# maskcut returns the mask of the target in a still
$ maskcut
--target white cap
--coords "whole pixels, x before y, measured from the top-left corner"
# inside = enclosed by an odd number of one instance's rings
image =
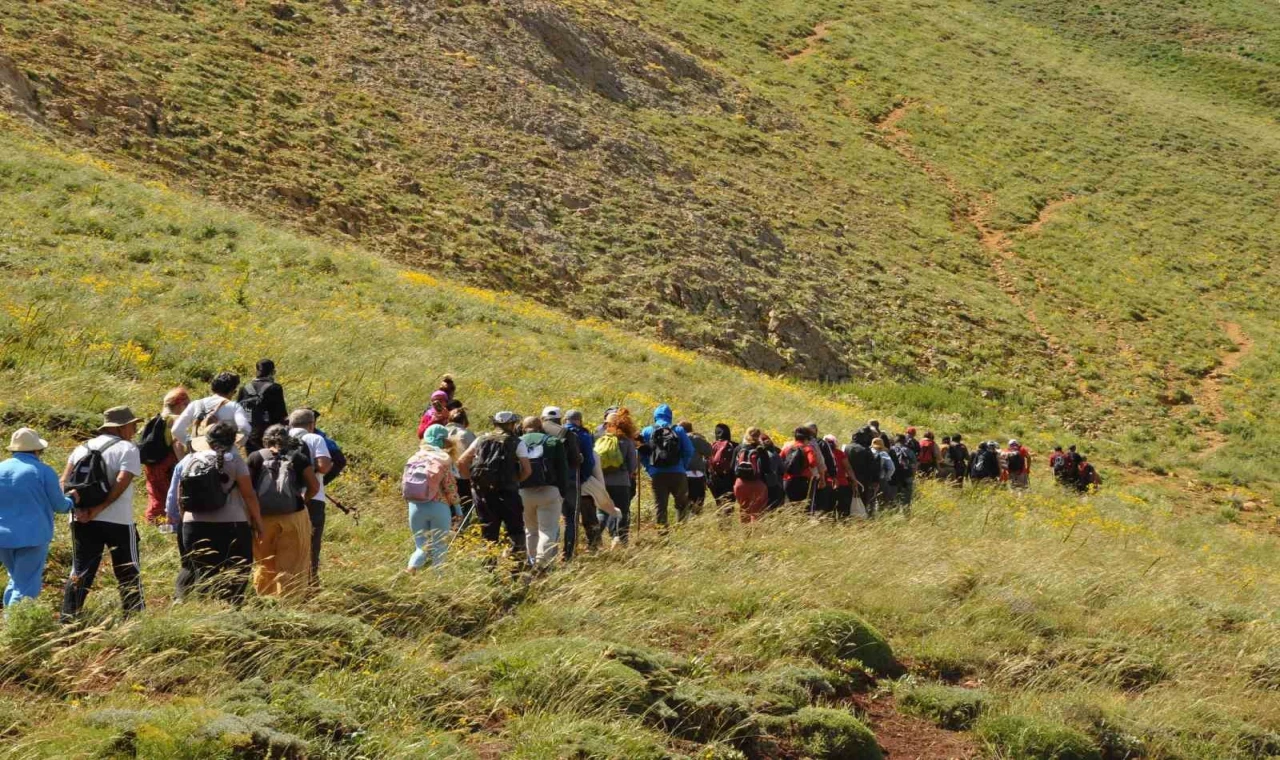
[[[562,412],[560,408],[555,406],[547,406],[542,411],[541,418],[545,420],[549,420],[558,422],[562,416]]]
[[[1016,439],[1010,439],[1008,443],[1010,447],[1018,446],[1020,442]]]

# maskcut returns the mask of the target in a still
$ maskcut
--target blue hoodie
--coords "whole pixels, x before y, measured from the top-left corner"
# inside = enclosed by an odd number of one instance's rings
[[[0,549],[47,546],[54,537],[54,514],[71,512],[73,500],[63,493],[57,473],[33,453],[21,452],[0,463]]]
[[[592,477],[595,465],[594,438],[591,433],[580,426],[570,422],[564,425],[564,429],[577,437],[581,454],[583,459],[579,472],[579,483],[584,483]]]
[[[671,466],[658,468],[650,465],[650,458],[647,453],[642,456],[642,463],[650,476],[661,473],[685,473],[689,463],[694,455],[694,448],[692,442],[681,426],[673,426],[681,445],[681,460],[679,464]],[[672,426],[673,414],[670,405],[662,404],[654,412],[654,424],[647,427],[642,431],[642,439],[644,444],[648,445],[655,427],[664,426]]]

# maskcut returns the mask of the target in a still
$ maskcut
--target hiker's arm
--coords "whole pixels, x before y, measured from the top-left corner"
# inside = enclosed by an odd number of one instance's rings
[[[185,446],[187,439],[187,432],[193,420],[197,403],[190,403],[173,423],[171,432],[176,446],[180,447],[185,450]]]
[[[250,435],[252,431],[251,423],[249,417],[241,406],[237,403],[234,410],[234,418],[235,424],[241,434],[245,435],[246,437]]]
[[[523,482],[531,476],[532,468],[529,459],[524,457],[519,457],[519,481]]]
[[[304,502],[309,504],[315,497],[319,491],[320,485],[314,467],[309,466],[304,469],[303,473],[305,485]]]
[[[52,509],[56,513],[66,513],[71,511],[75,504],[75,498],[64,493],[56,474],[51,468],[40,468],[41,478],[45,487],[46,496]]]
[[[253,533],[258,536],[262,533],[263,527],[261,519],[260,506],[248,472],[236,478],[236,483],[245,506],[245,511]]]
[[[288,414],[283,387],[277,384],[269,388],[266,398],[264,399],[267,404],[268,418],[275,420],[282,420],[287,419]]]
[[[460,474],[464,479],[471,480],[470,466],[475,456],[475,449],[474,445],[466,450],[458,459],[456,463]]]
[[[67,481],[68,481],[71,475],[73,467],[73,463],[70,459],[65,466],[64,470],[59,479],[60,486],[65,490]]]
[[[327,456],[320,456],[316,458],[315,465],[315,470],[322,475],[327,474],[332,468],[332,459]]]
[[[175,466],[166,498],[166,515],[170,524],[176,526],[181,523],[181,512],[179,506],[180,483],[184,467],[185,459]]]
[[[114,503],[124,492],[132,482],[135,474],[123,469],[119,473],[116,482],[113,486],[102,503],[97,506],[84,511],[85,515],[85,521],[92,521],[99,514]]]

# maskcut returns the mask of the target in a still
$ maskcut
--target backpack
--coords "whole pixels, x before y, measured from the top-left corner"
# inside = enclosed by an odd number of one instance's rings
[[[79,495],[78,508],[85,509],[96,507],[104,503],[114,484],[111,480],[103,453],[123,440],[117,438],[99,449],[95,449],[86,444],[87,453],[76,461],[66,482],[64,491],[76,491]]]
[[[620,470],[624,464],[624,460],[619,441],[616,435],[604,434],[595,442],[594,450],[600,462],[602,471],[606,473]]]
[[[789,450],[785,459],[784,466],[786,474],[795,477],[802,477],[809,465],[804,449],[805,447],[801,445],[796,445]]]
[[[519,464],[516,453],[519,441],[516,436],[501,434],[490,434],[482,437],[470,467],[471,479],[474,485],[482,490],[513,490],[519,488]]]
[[[1007,469],[1011,472],[1018,473],[1022,472],[1026,466],[1026,462],[1019,449],[1011,452],[1007,455],[1006,463]]]
[[[548,451],[554,438],[543,432],[541,440],[535,443],[526,439],[525,444],[529,451],[529,459],[531,470],[529,477],[519,483],[520,489],[557,485],[555,476],[550,469]]]
[[[709,469],[712,474],[719,476],[726,476],[735,474],[736,468],[734,453],[735,445],[730,441],[716,441],[712,447],[712,453],[709,463]]]
[[[816,444],[819,454],[822,456],[826,471],[830,477],[834,478],[837,470],[834,454],[829,443],[824,439],[819,439]]]
[[[155,464],[163,462],[174,450],[167,439],[168,426],[163,414],[158,414],[149,420],[144,428],[138,444],[141,464]]]
[[[969,453],[966,445],[962,443],[953,443],[949,451],[949,455],[952,463],[958,472],[962,472],[967,465],[967,461],[969,457]]]
[[[242,387],[239,403],[249,417],[251,425],[255,430],[265,429],[271,422],[266,418],[269,411],[264,401],[265,392],[277,384],[272,381],[255,380]]]
[[[682,454],[682,446],[678,433],[669,425],[662,425],[653,429],[650,435],[651,457],[651,463],[653,467],[658,468],[675,467],[680,465]]]
[[[262,466],[255,488],[262,515],[282,515],[291,514],[299,509],[301,496],[297,484],[297,474],[291,457],[278,455],[265,448],[262,452]]]
[[[918,453],[918,460],[921,465],[930,465],[935,462],[937,454],[937,444],[932,441],[926,440],[920,444],[920,450]]]
[[[338,443],[329,437],[328,435],[317,429],[315,432],[323,438],[330,453],[331,465],[329,472],[322,476],[324,485],[328,485],[338,478],[346,468],[348,462],[346,457]]]
[[[442,482],[450,467],[448,460],[437,456],[420,456],[416,454],[407,461],[402,476],[402,496],[407,501],[423,503],[440,500]]]
[[[217,414],[221,409],[227,403],[227,399],[220,399],[217,405],[213,410],[207,412],[202,409],[200,413],[191,426],[189,432],[189,441],[193,442],[195,439],[204,437],[207,430],[217,424],[219,421]]]
[[[743,448],[736,458],[736,462],[733,469],[733,474],[739,479],[745,481],[754,481],[760,479],[760,472],[759,455],[758,450]]]
[[[192,455],[184,466],[180,482],[180,490],[179,503],[181,511],[195,513],[211,512],[221,508],[227,504],[228,491],[224,490],[223,454],[216,451],[204,451]]]
[[[894,459],[895,469],[891,482],[895,485],[904,485],[913,474],[915,469],[915,459],[914,454],[907,445],[895,446],[891,453]]]

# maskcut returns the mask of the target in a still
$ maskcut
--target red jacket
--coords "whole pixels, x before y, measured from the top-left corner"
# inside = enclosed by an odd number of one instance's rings
[[[804,479],[809,479],[813,477],[818,468],[817,453],[811,445],[793,440],[783,446],[780,456],[784,465],[783,481],[789,481],[797,477]],[[785,472],[785,466],[789,453],[797,447],[803,447],[806,459],[807,465],[805,469],[798,477]]]

